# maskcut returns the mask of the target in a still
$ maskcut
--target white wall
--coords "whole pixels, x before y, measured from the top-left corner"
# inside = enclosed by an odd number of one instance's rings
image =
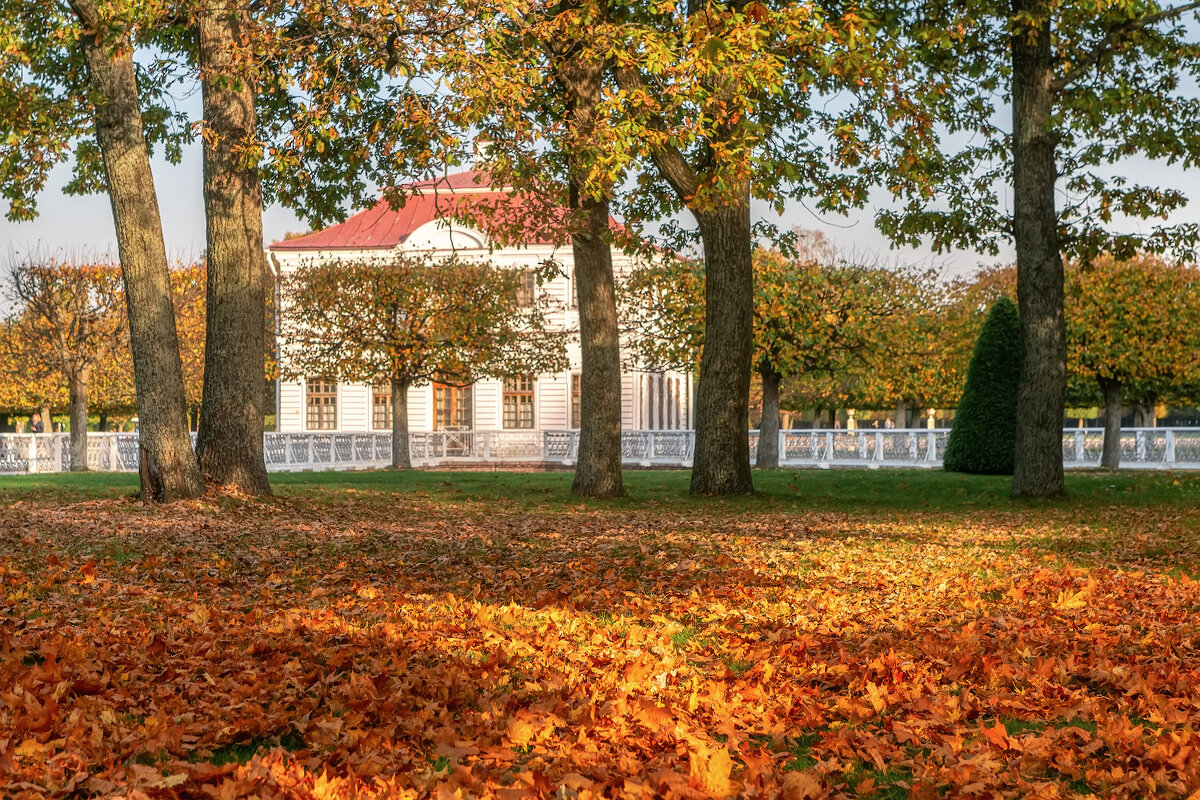
[[[488,260],[500,267],[529,269],[548,259],[555,259],[563,273],[542,284],[539,290],[556,304],[548,320],[553,328],[575,332],[567,348],[570,367],[562,374],[538,376],[535,385],[535,428],[543,430],[565,430],[570,424],[570,375],[580,370],[580,353],[577,339],[578,315],[573,296],[574,267],[571,249],[540,245],[490,250],[485,234],[447,221],[433,221],[415,230],[399,248],[380,248],[364,250],[278,251],[273,253],[281,275],[286,275],[309,263],[386,261],[402,250],[430,252],[437,258],[452,255],[469,260]],[[339,383],[338,410],[338,431],[371,431],[371,391],[368,385]],[[473,425],[476,430],[500,430],[502,426],[502,381],[482,380],[473,386]],[[636,372],[622,375],[622,427],[628,429],[647,427],[655,422],[647,416],[644,373]],[[280,381],[279,388],[278,431],[301,432],[305,430],[305,391],[303,381]],[[412,431],[433,430],[433,388],[428,385],[409,390],[409,424]],[[614,253],[614,270],[620,277],[636,267],[633,259],[621,253]],[[283,361],[287,358],[286,340],[279,355]],[[679,376],[687,383],[690,397],[690,376]],[[680,416],[690,424],[690,415],[683,411]]]

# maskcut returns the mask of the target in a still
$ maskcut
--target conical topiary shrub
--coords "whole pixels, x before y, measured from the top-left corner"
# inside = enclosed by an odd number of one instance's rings
[[[992,307],[980,331],[968,369],[966,384],[958,406],[943,461],[945,470],[966,473],[1012,475],[1015,451],[1017,395],[1020,366],[1020,337],[1017,309],[1011,300],[1002,296]]]

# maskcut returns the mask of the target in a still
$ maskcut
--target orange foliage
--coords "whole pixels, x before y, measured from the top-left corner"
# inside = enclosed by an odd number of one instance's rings
[[[357,493],[334,500],[142,508],[118,499],[57,507],[21,502],[0,511],[0,770],[9,797],[119,795],[132,798],[615,797],[1068,797],[1091,791],[1107,797],[1185,797],[1200,788],[1200,664],[1196,656],[1200,584],[1166,568],[1195,565],[1194,524],[1159,511],[978,511],[967,524],[914,513],[901,520],[829,514],[607,511],[540,513]]]

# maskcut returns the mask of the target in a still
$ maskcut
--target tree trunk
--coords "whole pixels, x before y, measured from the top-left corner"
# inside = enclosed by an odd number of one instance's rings
[[[263,250],[261,185],[253,152],[257,131],[254,88],[241,65],[240,42],[248,26],[248,13],[242,4],[208,0],[199,20],[200,63],[205,125],[204,148],[204,195],[207,226],[207,313],[202,408],[197,450],[203,471],[210,483],[259,495],[271,495],[263,448],[265,382],[267,265]]]
[[[88,433],[87,429],[88,417],[88,396],[89,370],[83,369],[68,375],[69,412],[70,418],[69,446],[70,456],[70,472],[88,471],[87,453]]]
[[[1120,463],[1121,449],[1120,441],[1121,435],[1122,402],[1121,383],[1115,380],[1099,377],[1098,382],[1103,393],[1105,403],[1104,412],[1104,436],[1101,463],[1101,467],[1112,469],[1117,469]]]
[[[1065,409],[1066,355],[1064,311],[1064,278],[1057,231],[1058,220],[1054,193],[1057,175],[1055,138],[1051,129],[1053,64],[1048,0],[1013,0],[1013,13],[1031,20],[1012,33],[1012,62],[1014,197],[1013,233],[1016,246],[1022,365],[1018,391],[1016,448],[1011,496],[1035,498],[1061,496],[1065,491],[1062,450],[1062,426]]]
[[[702,355],[696,397],[696,437],[691,492],[697,495],[730,495],[751,493],[753,489],[749,458],[748,433],[750,379],[753,363],[753,299],[754,285],[749,195],[748,190],[730,205],[696,213],[703,245],[706,275],[705,308],[705,344]]]
[[[40,408],[40,412],[42,423],[42,432],[47,433],[53,433],[52,409],[50,405],[46,403],[43,403]]]
[[[763,364],[759,369],[762,385],[762,417],[760,421],[756,465],[759,469],[779,469],[779,433],[781,424],[780,401],[780,387],[782,376],[769,365]]]
[[[109,418],[106,411],[102,411],[99,413],[98,426],[98,432],[107,432],[109,425]]]
[[[189,411],[190,429],[192,431],[199,431],[199,414],[200,410],[198,406],[192,406]]]
[[[907,415],[908,411],[906,400],[902,398],[897,401],[895,412],[894,424],[897,429],[903,429],[908,427]]]
[[[104,163],[126,293],[140,430],[139,440],[142,500],[164,502],[200,496],[205,488],[187,429],[182,372],[161,223],[138,101],[132,46],[123,32],[114,38],[102,27],[95,0],[70,0],[85,30],[79,41],[88,66],[89,87],[93,93],[97,139]]]
[[[621,466],[621,371],[617,314],[611,247],[608,240],[609,206],[607,200],[598,201],[580,194],[572,184],[572,208],[581,210],[586,216],[587,232],[576,232],[572,239],[579,313],[581,364],[580,431],[578,459],[571,491],[578,496],[599,498],[618,497],[624,493]]]
[[[1135,427],[1151,428],[1156,427],[1157,419],[1155,411],[1157,396],[1154,394],[1150,394],[1141,398],[1141,402],[1137,403],[1134,407],[1135,417]]]
[[[558,61],[556,77],[566,96],[567,121],[576,149],[566,152],[570,173],[570,205],[576,221],[571,232],[580,332],[581,367],[579,452],[571,491],[578,496],[599,498],[616,497],[623,495],[621,464],[621,378],[619,334],[609,226],[609,198],[597,195],[597,187],[588,185],[589,156],[606,67],[603,55],[588,47],[576,47]],[[606,1],[594,9],[600,19],[607,13]],[[566,4],[578,8],[579,2]]]
[[[409,383],[405,381],[391,380],[392,422],[392,468],[400,470],[408,470],[412,469],[410,450],[407,395]]]

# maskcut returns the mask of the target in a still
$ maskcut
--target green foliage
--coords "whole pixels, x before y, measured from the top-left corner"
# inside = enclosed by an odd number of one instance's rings
[[[1017,389],[1020,372],[1020,338],[1016,306],[1006,297],[1001,297],[993,306],[980,332],[968,371],[966,386],[958,407],[944,457],[944,466],[947,471],[981,474],[1012,474],[1015,452]]]
[[[76,194],[104,191],[106,184],[99,149],[94,140],[94,108],[80,43],[83,36],[105,37],[116,51],[165,24],[159,5],[136,2],[101,3],[99,30],[86,34],[77,14],[64,3],[47,5],[19,0],[0,0],[0,140],[0,195],[7,203],[7,218],[21,221],[37,217],[37,199],[57,164],[71,164],[72,174],[63,191]],[[175,62],[159,58],[149,65],[137,64],[139,99],[146,142],[151,151],[158,149],[175,164],[182,158],[182,147],[192,136],[188,121],[171,91],[178,79]]]
[[[626,218],[635,221],[665,219],[685,207],[698,216],[754,195],[781,212],[788,198],[800,199],[827,211],[841,212],[865,204],[871,186],[886,184],[890,189],[923,182],[924,172],[918,166],[935,140],[925,107],[943,94],[945,83],[916,76],[912,60],[895,45],[899,40],[888,32],[889,18],[851,5],[811,3],[642,3],[623,4],[613,52],[621,120],[617,147],[654,166],[621,201]],[[660,229],[672,248],[678,249],[691,234],[670,221]]]
[[[1035,11],[1014,14],[1010,5],[973,0],[922,0],[891,4],[910,57],[924,63],[936,79],[953,84],[953,103],[926,106],[952,132],[972,131],[957,148],[947,136],[938,154],[920,165],[941,188],[934,193],[909,193],[903,208],[882,211],[879,226],[897,242],[915,244],[926,234],[935,248],[969,247],[995,252],[1012,236],[1011,206],[1000,194],[1012,183],[1012,124],[998,119],[997,108],[1012,98],[1011,47],[1016,36],[1034,36],[1034,24],[1045,24],[1053,38],[1050,97],[1057,177],[1070,202],[1056,209],[1062,252],[1088,258],[1107,250],[1127,258],[1139,251],[1194,253],[1200,226],[1170,219],[1188,200],[1182,191],[1137,182],[1142,156],[1191,167],[1200,159],[1200,101],[1192,87],[1200,59],[1194,6],[1190,3],[1138,2],[1077,3],[1066,0],[1042,0]],[[1112,225],[1124,218],[1147,220],[1144,226]]]

